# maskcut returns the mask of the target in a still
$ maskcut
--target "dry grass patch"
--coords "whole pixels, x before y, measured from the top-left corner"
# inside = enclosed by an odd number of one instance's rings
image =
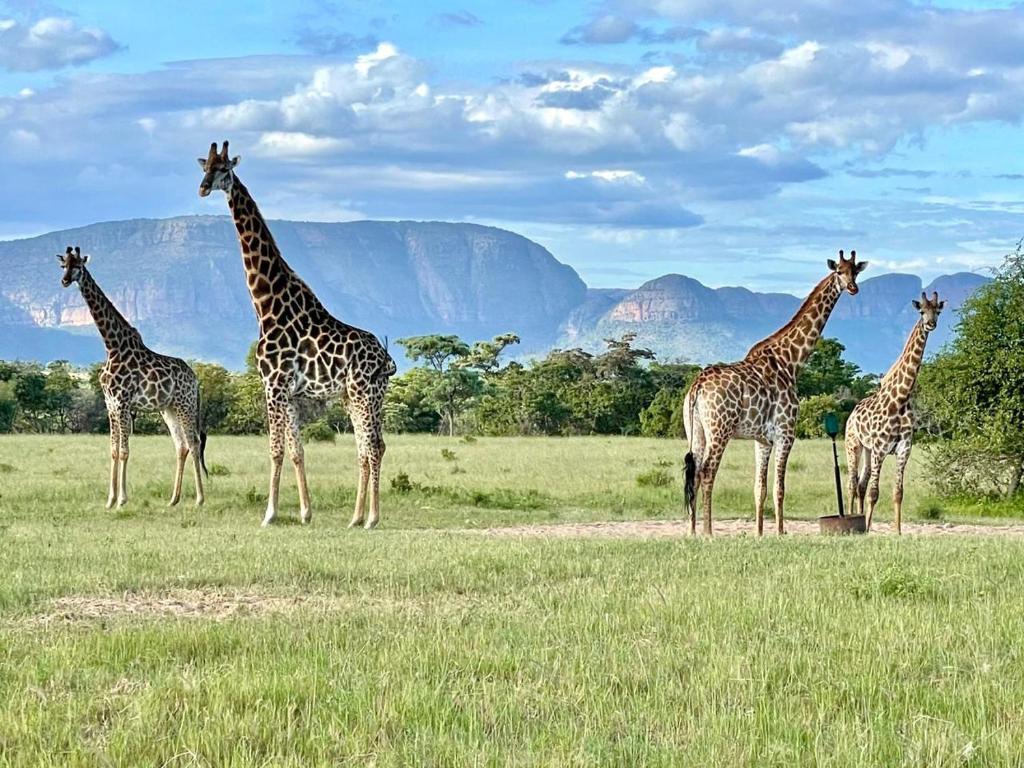
[[[199,619],[222,621],[234,618],[292,611],[313,604],[325,605],[327,601],[323,597],[277,596],[248,591],[236,591],[201,589],[176,589],[157,592],[127,592],[117,596],[72,595],[50,600],[44,611],[30,618],[29,623],[42,626],[138,619]]]

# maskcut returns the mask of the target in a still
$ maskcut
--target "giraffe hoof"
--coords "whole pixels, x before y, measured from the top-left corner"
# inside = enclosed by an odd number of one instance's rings
[[[172,507],[176,506],[179,502],[180,499],[175,499],[170,500],[167,505],[168,507]]]
[[[362,526],[364,521],[361,519],[352,519],[347,527],[349,529],[360,527]]]
[[[311,523],[312,517],[311,512],[307,512],[303,513],[300,513],[300,525],[307,525]]]
[[[115,500],[113,499],[109,499],[106,503],[105,508],[109,510],[113,508],[115,504]]]
[[[364,528],[366,530],[371,530],[377,527],[379,521],[375,519],[371,519],[366,522]]]
[[[117,507],[122,507],[126,505],[128,500],[126,498],[125,498],[118,500]]]

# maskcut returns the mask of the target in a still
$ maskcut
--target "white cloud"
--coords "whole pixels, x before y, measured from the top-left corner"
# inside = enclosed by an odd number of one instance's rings
[[[121,47],[102,29],[80,26],[69,18],[45,17],[28,26],[12,19],[0,20],[0,67],[12,71],[33,71],[63,68],[67,66],[80,65],[115,52]]]

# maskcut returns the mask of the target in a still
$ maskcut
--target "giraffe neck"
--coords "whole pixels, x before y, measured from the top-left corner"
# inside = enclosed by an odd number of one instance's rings
[[[789,323],[774,334],[753,347],[748,354],[748,360],[757,353],[768,353],[796,372],[806,361],[812,352],[841,293],[839,282],[834,274],[830,274],[817,284]]]
[[[282,257],[270,231],[256,204],[246,187],[235,177],[228,198],[228,203],[238,234],[249,291],[262,333],[267,330],[276,317],[274,299],[293,301],[293,307],[301,294],[306,294],[305,306],[310,307],[320,307],[320,302]]]
[[[141,337],[138,332],[121,314],[100,288],[89,272],[83,267],[78,282],[82,296],[89,308],[92,316],[109,352],[141,345]]]
[[[880,391],[889,393],[900,399],[908,399],[912,391],[921,365],[928,336],[928,332],[924,327],[923,322],[918,321],[910,333],[902,353],[882,379],[880,383]]]

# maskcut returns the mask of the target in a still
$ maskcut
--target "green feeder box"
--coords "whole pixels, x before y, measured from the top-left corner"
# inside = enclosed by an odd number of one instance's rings
[[[824,428],[827,435],[834,440],[839,435],[839,421],[837,415],[833,412],[829,412],[824,417]]]

